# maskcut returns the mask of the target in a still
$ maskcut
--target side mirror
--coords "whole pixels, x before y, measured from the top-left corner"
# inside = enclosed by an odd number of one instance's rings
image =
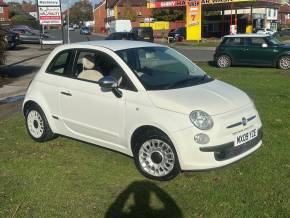
[[[109,76],[105,76],[107,77],[104,77],[98,81],[99,84],[102,89],[106,89],[112,91],[117,98],[121,98],[122,97],[122,93],[118,88],[118,82],[115,77]]]
[[[267,48],[268,46],[268,44],[264,43],[262,44],[262,48]]]
[[[100,86],[103,88],[108,89],[113,89],[118,87],[118,83],[116,79],[114,77],[110,76],[105,76],[107,77],[104,77],[98,81]]]

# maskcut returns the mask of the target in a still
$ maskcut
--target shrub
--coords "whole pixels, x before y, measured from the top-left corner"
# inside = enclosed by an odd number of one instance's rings
[[[23,15],[16,15],[11,18],[11,22],[15,25],[26,25],[34,28],[37,29],[39,28],[39,25],[37,21],[35,20],[27,19],[27,17]]]

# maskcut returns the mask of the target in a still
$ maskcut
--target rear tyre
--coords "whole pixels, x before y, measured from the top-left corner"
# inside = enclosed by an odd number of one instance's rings
[[[43,142],[48,141],[54,138],[55,138],[55,134],[53,133],[45,116],[44,113],[40,107],[36,105],[32,105],[27,109],[25,114],[26,126],[27,130],[29,134],[33,140],[39,142]]]
[[[290,69],[290,56],[286,55],[288,56],[283,56],[279,59],[278,63],[278,67],[281,69],[286,70]]]
[[[172,179],[179,174],[180,170],[179,162],[177,154],[173,145],[169,138],[165,135],[157,131],[150,131],[138,140],[134,146],[134,152],[133,150],[134,156],[135,164],[140,173],[146,177],[150,179],[162,181],[166,181]]]
[[[227,55],[222,55],[218,57],[216,63],[219,68],[226,68],[231,66],[231,58]]]

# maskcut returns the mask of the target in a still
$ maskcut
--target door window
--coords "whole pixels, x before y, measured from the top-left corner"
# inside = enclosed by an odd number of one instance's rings
[[[74,78],[91,82],[97,83],[102,78],[106,76],[111,76],[115,78],[118,82],[120,88],[130,90],[134,90],[133,85],[125,73],[117,62],[113,58],[106,54],[102,52],[89,50],[80,50],[77,55],[76,62],[74,68]]]
[[[68,70],[69,66],[70,58],[72,54],[72,52],[71,50],[67,50],[60,53],[54,58],[52,62],[49,66],[46,72],[52,74],[63,76],[68,76]]]
[[[225,45],[234,46],[239,46],[243,45],[244,41],[242,38],[230,37],[226,40]]]
[[[267,43],[264,38],[259,37],[255,37],[251,38],[250,37],[246,38],[246,41],[247,45],[257,47],[262,47],[262,45]]]

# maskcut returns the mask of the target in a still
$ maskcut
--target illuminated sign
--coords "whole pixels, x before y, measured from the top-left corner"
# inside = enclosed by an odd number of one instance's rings
[[[197,41],[201,40],[201,0],[196,0],[190,1],[191,0],[187,1],[186,10],[186,17],[187,35],[187,40],[197,40]]]
[[[171,1],[157,2],[147,3],[147,8],[160,8],[177,7],[182,7],[186,5],[186,1],[184,0],[177,0],[175,1]]]
[[[147,8],[161,8],[178,7],[184,7],[186,4],[186,0],[176,0],[174,1],[169,1],[159,2],[155,2],[147,3]],[[212,4],[227,3],[244,2],[253,2],[257,0],[200,0],[201,4]],[[191,2],[193,1],[188,1]]]

